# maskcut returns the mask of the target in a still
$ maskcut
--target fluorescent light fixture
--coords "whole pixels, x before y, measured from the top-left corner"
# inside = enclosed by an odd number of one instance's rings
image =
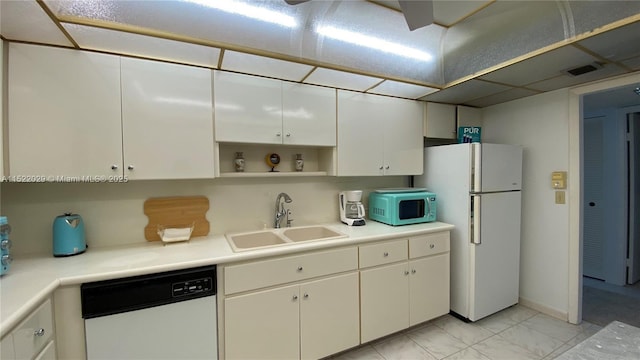
[[[331,26],[323,26],[316,29],[317,33],[333,39],[373,49],[392,54],[421,61],[431,61],[434,57],[427,52],[371,36]]]
[[[232,14],[242,16],[291,28],[297,27],[297,23],[294,17],[282,13],[244,2],[233,0],[181,0],[183,1],[192,3],[219,10]]]

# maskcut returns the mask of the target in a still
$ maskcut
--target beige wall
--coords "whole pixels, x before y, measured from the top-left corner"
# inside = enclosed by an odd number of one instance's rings
[[[554,191],[551,187],[551,171],[568,171],[569,163],[568,129],[569,109],[569,89],[563,89],[485,108],[483,114],[483,142],[518,144],[524,146],[523,175],[523,193],[520,288],[520,297],[524,300],[540,306],[549,312],[565,317],[568,311],[568,275],[569,213],[569,205],[555,205]],[[580,174],[568,174],[570,178]]]
[[[339,221],[337,195],[340,190],[361,189],[368,191],[377,188],[407,186],[407,177],[370,177],[348,178],[326,177],[297,177],[293,178],[260,178],[158,181],[133,181],[124,184],[58,183],[27,184],[15,183],[2,184],[2,208],[12,225],[13,254],[18,262],[21,255],[35,253],[52,253],[52,223],[55,217],[65,212],[74,212],[80,214],[85,222],[87,241],[90,247],[98,247],[140,243],[145,242],[143,232],[148,220],[143,211],[143,202],[150,197],[190,195],[206,195],[210,201],[210,208],[207,214],[212,234],[260,229],[264,226],[272,227],[276,197],[281,192],[287,192],[294,200],[290,205],[294,226]]]

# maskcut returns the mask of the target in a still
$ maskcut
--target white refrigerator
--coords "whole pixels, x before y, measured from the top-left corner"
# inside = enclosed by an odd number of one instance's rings
[[[414,177],[414,186],[423,187],[436,194],[438,201],[437,220],[455,225],[451,233],[451,311],[470,321],[475,321],[518,303],[519,293],[519,273],[521,218],[522,147],[513,145],[477,143],[425,147],[424,160],[424,175]]]

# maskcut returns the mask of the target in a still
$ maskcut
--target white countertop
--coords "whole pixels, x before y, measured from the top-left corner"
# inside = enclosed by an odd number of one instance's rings
[[[338,246],[348,245],[403,236],[411,236],[452,229],[453,225],[438,222],[394,227],[368,220],[366,226],[352,227],[339,223],[323,224],[350,236],[341,239],[306,242],[234,253],[223,235],[194,238],[187,242],[169,244],[165,245],[161,242],[152,242],[128,246],[91,248],[84,253],[76,256],[56,258],[47,255],[25,258],[17,257],[12,264],[9,273],[0,278],[0,338],[13,328],[13,327],[60,286],[77,285],[83,283],[209,265],[226,263]]]

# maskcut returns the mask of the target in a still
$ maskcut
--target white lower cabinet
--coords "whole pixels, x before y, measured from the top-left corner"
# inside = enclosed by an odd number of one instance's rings
[[[444,232],[420,236],[408,239],[401,239],[368,245],[359,246],[360,256],[361,328],[361,342],[364,343],[401,330],[445,314],[449,312],[449,232]]]
[[[39,359],[56,360],[53,320],[52,300],[48,299],[13,330],[1,340],[1,345],[2,349],[1,354],[3,360],[18,359]]]
[[[360,337],[359,286],[357,247],[347,247],[229,265],[222,268],[224,280],[224,331],[224,359],[318,359],[358,345]]]

